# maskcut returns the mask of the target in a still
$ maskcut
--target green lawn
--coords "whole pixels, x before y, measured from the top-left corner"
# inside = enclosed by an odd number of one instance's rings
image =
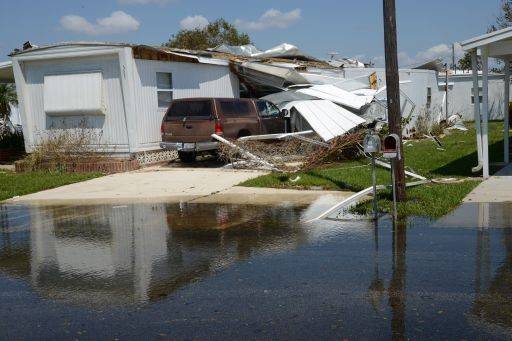
[[[15,196],[19,196],[57,187],[90,179],[102,176],[102,173],[70,173],[48,172],[15,173],[8,171],[0,171],[0,200],[3,200],[11,198]]]
[[[407,141],[404,145],[406,168],[428,178],[459,178],[476,177],[470,169],[477,164],[475,129],[471,129],[467,132],[452,130],[450,134],[440,139],[444,146],[444,150],[439,150],[437,145],[431,140]],[[365,159],[355,161],[345,162],[305,173],[283,174],[275,173],[249,180],[241,184],[242,186],[257,187],[291,188],[306,189],[319,186],[329,190],[345,190],[358,191],[371,186],[371,171],[370,160]],[[408,189],[408,202],[400,205],[399,210],[402,215],[420,215],[436,217],[442,216],[458,205],[465,196],[479,183],[477,179],[453,184],[430,184]],[[490,161],[503,161],[503,122],[490,122],[489,127]],[[390,173],[388,169],[378,168],[378,184],[390,184]],[[379,196],[379,207],[388,210],[391,206],[390,193],[383,192]],[[366,204],[360,204],[355,210],[361,213],[366,212],[370,206]],[[300,180],[291,182],[296,176],[300,176]]]

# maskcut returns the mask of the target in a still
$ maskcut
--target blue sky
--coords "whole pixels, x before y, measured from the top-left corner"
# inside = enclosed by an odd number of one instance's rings
[[[284,42],[290,43],[317,57],[326,58],[328,52],[335,51],[347,57],[359,57],[364,61],[373,60],[378,64],[382,64],[383,47],[382,0],[340,0],[336,1],[316,0],[231,1],[178,0],[0,0],[0,61],[7,60],[7,54],[27,40],[40,45],[61,41],[82,40],[142,43],[159,45],[182,27],[199,26],[222,16],[249,33],[257,48],[266,49]],[[450,44],[485,32],[499,12],[499,0],[397,0],[397,14],[399,61],[403,66],[433,57],[447,57],[450,52]]]

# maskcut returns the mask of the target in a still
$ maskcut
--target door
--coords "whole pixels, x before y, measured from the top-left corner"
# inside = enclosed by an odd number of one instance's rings
[[[260,118],[262,125],[262,134],[266,134],[285,133],[285,120],[280,114],[280,110],[273,104],[267,101],[263,100],[258,100],[256,104],[257,104],[258,114]]]
[[[196,142],[211,141],[211,134],[213,134],[215,129],[215,116],[214,112],[213,101],[209,99],[192,99],[188,100],[177,100],[172,103],[165,117],[163,124],[163,140],[167,142]]]
[[[232,139],[235,139],[239,137],[259,134],[260,128],[260,124],[252,101],[248,99],[216,99],[217,106],[217,110],[223,129],[224,137]]]

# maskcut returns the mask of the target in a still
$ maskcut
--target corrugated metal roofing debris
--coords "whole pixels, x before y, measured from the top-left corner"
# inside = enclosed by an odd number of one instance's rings
[[[285,107],[290,110],[294,109],[304,118],[315,132],[325,141],[329,141],[334,138],[345,134],[356,127],[366,122],[364,119],[341,107],[327,100],[308,100],[306,101],[296,101],[288,103]]]
[[[348,107],[355,110],[361,110],[364,105],[370,104],[367,98],[363,96],[359,96],[348,91],[342,89],[336,86],[329,84],[323,85],[314,85],[308,88],[297,90],[297,92],[316,97],[321,99],[328,100],[335,103]]]
[[[435,71],[440,72],[444,70],[444,64],[442,60],[440,59],[435,59],[433,60],[424,62],[411,67],[411,69],[434,70],[432,71]]]

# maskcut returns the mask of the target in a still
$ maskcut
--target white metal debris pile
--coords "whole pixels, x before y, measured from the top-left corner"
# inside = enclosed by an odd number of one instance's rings
[[[291,118],[292,126],[301,130],[306,130],[308,125],[325,141],[329,141],[338,136],[344,135],[365,122],[365,120],[342,107],[338,106],[332,102],[327,100],[303,100],[286,103],[285,108],[289,110]]]
[[[231,162],[230,167],[255,167],[277,170],[299,169],[317,161],[307,160],[310,153],[322,154],[327,159],[332,157],[332,150],[340,150],[340,137],[357,135],[367,126],[378,127],[383,126],[387,120],[386,88],[381,85],[375,72],[355,77],[345,77],[345,68],[361,68],[366,65],[356,60],[335,57],[334,52],[330,61],[319,60],[305,53],[295,46],[285,43],[262,52],[253,45],[231,46],[221,45],[206,52],[216,57],[229,60],[231,70],[237,75],[242,91],[241,96],[262,98],[273,103],[280,109],[286,109],[289,125],[287,130],[293,134],[273,134],[242,138],[236,141],[220,141],[224,147],[221,152]],[[415,103],[402,92],[401,101],[402,115],[406,117],[414,111]],[[311,130],[314,134],[302,134]],[[289,163],[295,163],[294,167],[289,167]],[[271,145],[267,141],[275,141]],[[341,146],[346,147],[343,141]]]

